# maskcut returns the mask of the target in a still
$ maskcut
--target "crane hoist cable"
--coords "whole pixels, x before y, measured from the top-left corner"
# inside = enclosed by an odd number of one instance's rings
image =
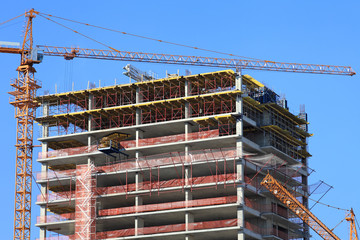
[[[347,209],[346,209],[333,206],[326,204],[314,199],[310,198],[308,198],[308,199],[318,203],[322,205],[326,206],[330,208],[333,208],[338,210],[347,211],[351,211]]]
[[[37,16],[40,16],[52,22],[69,30],[84,37],[89,39],[89,40],[93,41],[110,49],[115,51],[119,51],[115,49],[110,46],[95,39],[86,35],[75,30],[60,23],[44,16],[40,15]]]
[[[154,38],[140,35],[126,32],[95,25],[82,22],[65,18],[56,16],[49,14],[39,12],[39,15],[47,15],[45,16],[56,18],[67,21],[83,25],[109,31],[118,33],[135,37],[149,40],[173,45],[183,47],[204,51],[220,54],[231,56],[255,60],[262,60],[264,59],[260,59],[243,56],[224,52],[207,49],[188,45],[172,42]]]
[[[20,17],[26,14],[24,13],[20,15],[5,21],[1,23],[0,22],[0,26],[7,23]]]

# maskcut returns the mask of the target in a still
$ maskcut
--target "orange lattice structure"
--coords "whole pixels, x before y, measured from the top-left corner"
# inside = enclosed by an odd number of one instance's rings
[[[340,240],[340,238],[338,237],[324,224],[315,216],[302,204],[283,186],[274,178],[268,173],[261,183],[261,185],[265,187],[279,200],[284,204],[293,212],[307,224],[317,233],[325,240],[332,239]]]

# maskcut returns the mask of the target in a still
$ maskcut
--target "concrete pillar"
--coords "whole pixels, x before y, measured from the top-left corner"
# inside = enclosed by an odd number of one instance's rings
[[[136,142],[136,147],[139,147],[139,140],[143,138],[143,131],[140,129],[136,129],[136,131],[135,135],[136,139],[135,138]]]
[[[89,94],[88,105],[88,110],[91,110],[93,108],[94,98],[93,94]],[[91,131],[92,129],[92,115],[89,115],[88,120],[88,131]]]
[[[190,86],[191,82],[187,80],[185,80],[184,91],[185,89],[185,97],[189,96]]]
[[[95,142],[94,144],[95,138],[93,136],[89,135],[88,138],[88,147],[89,147],[95,144]]]
[[[136,104],[140,103],[142,101],[140,93],[140,89],[141,90],[139,86],[136,87],[136,91],[135,100]]]
[[[185,238],[185,240],[195,240],[195,238],[194,237],[190,235],[186,235]]]
[[[135,176],[136,190],[137,191],[141,190],[142,188],[143,179],[143,175],[139,172],[136,172]]]
[[[236,165],[237,181],[244,181],[244,167],[242,159],[243,153],[243,144],[242,140],[243,134],[243,100],[240,92],[236,97],[236,113],[237,117],[236,122],[236,135],[238,136],[236,142],[237,155],[238,159]],[[238,207],[237,212],[238,226],[244,229],[245,225],[245,219],[243,207],[244,203],[244,190],[242,184],[237,184],[237,197]],[[242,90],[242,77],[241,72],[237,71],[235,81],[235,86],[236,90]],[[238,231],[238,239],[244,240],[245,238],[243,231]]]
[[[237,180],[242,182],[243,180],[244,182],[244,161],[242,160],[238,160],[236,163],[236,172],[237,176],[236,178]]]
[[[191,212],[186,212],[185,215],[185,221],[186,231],[190,231],[194,229],[193,228],[192,225],[188,225],[194,222],[194,218],[193,214],[189,213]]]
[[[243,155],[243,146],[242,142],[243,130],[243,100],[241,94],[237,94],[236,99],[236,112],[237,116],[236,123],[236,134],[238,137],[236,142],[237,154],[238,157],[242,157]],[[240,72],[237,72],[236,75],[235,82],[236,90],[241,90],[242,82],[242,77]]]
[[[45,240],[46,238],[46,234],[47,236],[46,232],[47,232],[45,227],[40,227],[39,234],[39,240]]]
[[[135,217],[135,236],[140,235],[144,234],[143,233],[142,229],[144,228],[144,222],[143,218],[139,217]]]
[[[191,125],[189,122],[186,122],[185,125],[185,141],[189,140],[188,139],[188,134],[192,132]]]
[[[191,115],[190,103],[189,102],[185,102],[185,118],[189,118]],[[187,80],[185,82],[185,97],[189,96],[190,86],[191,83]]]
[[[237,239],[240,240],[245,240],[245,235],[241,230],[240,232],[239,230]]]
[[[42,125],[42,138],[50,137],[49,136],[49,130],[48,123],[46,123]],[[42,105],[43,111],[43,116],[49,116],[49,106],[48,102],[44,102]],[[42,240],[46,239],[47,233],[47,232],[46,228],[40,228],[39,234],[40,240]],[[48,143],[46,142],[42,142],[41,144],[42,152],[43,156],[46,156],[48,151]],[[47,210],[46,206],[40,206],[40,217],[45,219],[47,215]],[[41,166],[41,171],[44,176],[47,176],[48,170],[48,163],[43,163]],[[41,185],[41,192],[45,197],[48,193],[47,184],[45,183]]]
[[[190,109],[190,104],[189,102],[185,102],[185,118],[189,118],[191,114]],[[189,96],[190,86],[191,83],[187,80],[185,82],[185,97]]]
[[[135,199],[135,205],[136,207],[139,206],[143,205],[143,200],[142,196],[136,196]]]
[[[45,220],[48,210],[47,212],[46,204],[45,206],[41,205],[40,208],[40,217],[44,219]],[[40,228],[39,233],[40,240],[45,240],[47,235],[47,231],[46,228]],[[41,184],[41,192],[45,197],[47,193],[48,194],[47,184],[45,183],[43,184]],[[41,172],[44,174],[48,172],[48,165],[47,163],[43,163],[41,167]]]

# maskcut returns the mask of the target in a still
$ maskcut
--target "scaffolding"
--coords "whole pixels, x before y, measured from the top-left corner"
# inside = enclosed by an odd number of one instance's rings
[[[50,115],[37,118],[38,122],[49,127],[50,136],[60,135],[108,129],[113,130],[93,132],[97,136],[102,137],[105,132],[116,132],[119,127],[134,126],[123,131],[130,133],[144,129],[153,125],[138,126],[170,121],[180,125],[186,122],[173,120],[187,119],[185,133],[155,137],[139,134],[132,138],[115,141],[100,142],[96,145],[89,137],[86,144],[79,142],[51,142],[48,146],[54,150],[38,154],[38,158],[50,162],[49,171],[37,173],[37,180],[46,183],[47,194],[38,195],[38,203],[46,206],[51,214],[37,218],[39,223],[61,223],[67,221],[74,221],[76,231],[67,236],[50,237],[45,239],[104,239],[161,233],[184,232],[227,227],[237,229],[243,227],[260,235],[288,239],[299,237],[299,233],[294,233],[275,225],[271,228],[263,226],[264,219],[249,219],[238,221],[235,214],[224,217],[203,219],[189,222],[177,219],[173,223],[124,224],[111,228],[95,229],[95,221],[108,221],[108,219],[125,218],[127,214],[138,214],[144,216],[151,212],[161,211],[165,213],[172,209],[192,210],[199,207],[219,206],[236,208],[240,201],[244,209],[249,208],[261,215],[272,215],[294,224],[303,224],[303,221],[276,202],[264,203],[265,195],[260,183],[268,170],[280,181],[289,187],[299,203],[308,197],[307,184],[304,179],[310,171],[306,165],[300,163],[310,155],[306,150],[308,133],[302,127],[308,123],[304,119],[294,115],[285,108],[279,105],[279,96],[251,77],[246,75],[242,76],[241,90],[235,89],[235,73],[231,70],[203,74],[172,77],[61,94],[38,97],[37,101],[48,106]],[[286,161],[273,154],[265,155],[253,155],[242,150],[244,156],[239,156],[237,147],[194,150],[187,148],[194,142],[194,149],[200,148],[199,141],[226,136],[235,143],[239,119],[243,120],[243,138],[258,144],[260,148],[274,147],[283,158],[286,153]],[[136,150],[136,158],[119,160],[115,158],[109,161],[109,157],[102,155],[104,148]],[[145,147],[146,151],[153,152],[160,147],[172,147],[178,143],[185,146],[185,152],[169,152],[155,155],[143,156],[140,147]],[[100,205],[107,199],[121,199],[121,204]],[[69,161],[62,164],[52,165],[59,157],[70,157]],[[78,165],[80,157],[83,164],[86,159],[93,159],[96,165]],[[238,197],[236,187],[244,187],[246,195]],[[239,112],[237,101],[241,95],[242,116]],[[198,195],[193,199],[192,194],[197,195],[201,190],[209,195]],[[168,201],[155,201],[163,197],[170,197]],[[182,193],[191,194],[191,198],[183,198]],[[85,139],[81,133],[77,139]],[[99,209],[94,199],[98,199]],[[163,145],[155,148],[149,146]],[[172,133],[179,133],[178,129]]]
[[[91,162],[87,165],[78,165],[76,169],[76,175],[75,210],[75,239],[84,240],[96,240],[95,213],[96,215],[95,208],[96,199],[94,195],[94,190],[96,187],[96,180],[93,176],[94,166]]]

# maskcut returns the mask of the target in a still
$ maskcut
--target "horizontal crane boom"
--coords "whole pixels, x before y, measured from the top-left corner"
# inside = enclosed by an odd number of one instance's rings
[[[45,56],[61,56],[68,60],[70,60],[76,57],[81,58],[102,59],[107,60],[130,61],[140,62],[159,63],[170,64],[187,65],[202,66],[226,68],[248,69],[255,70],[261,70],[287,72],[308,73],[342,75],[346,75],[351,76],[356,74],[351,67],[343,66],[308,64],[289,63],[268,61],[264,60],[254,60],[221,58],[194,56],[176,55],[167,54],[147,53],[138,52],[120,51],[115,49],[109,50],[90,49],[82,48],[59,47],[51,46],[39,45],[38,48]],[[14,48],[13,53],[19,50]],[[0,52],[4,51],[0,47]],[[3,52],[9,52],[8,50]]]

